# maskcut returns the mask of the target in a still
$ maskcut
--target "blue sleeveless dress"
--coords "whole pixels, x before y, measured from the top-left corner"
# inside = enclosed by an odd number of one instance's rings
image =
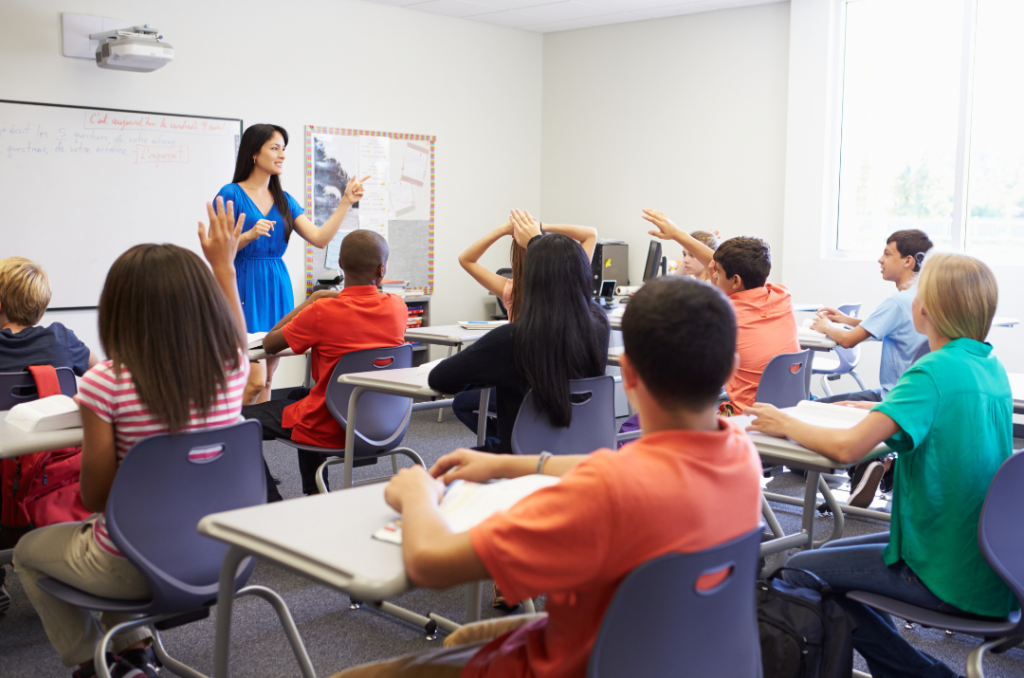
[[[218,194],[226,203],[233,200],[236,214],[245,213],[243,232],[252,229],[261,218],[276,222],[274,230],[267,237],[261,237],[239,250],[235,259],[237,282],[248,333],[267,332],[285,315],[295,307],[291,282],[282,257],[287,247],[285,239],[284,219],[275,204],[265,216],[238,184],[228,184],[222,188]],[[293,220],[306,212],[290,194],[285,193]]]

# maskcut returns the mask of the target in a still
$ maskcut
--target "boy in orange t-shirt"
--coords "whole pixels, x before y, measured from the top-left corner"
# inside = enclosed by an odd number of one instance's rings
[[[733,311],[725,296],[709,285],[689,278],[665,277],[650,282],[631,299],[623,318],[625,352],[621,359],[624,388],[639,412],[644,437],[618,451],[600,450],[588,455],[551,457],[494,455],[461,449],[442,457],[429,472],[419,467],[401,470],[386,489],[387,502],[403,515],[403,556],[409,578],[418,587],[444,588],[492,577],[510,603],[547,593],[546,614],[509,618],[468,625],[445,641],[450,647],[394,661],[349,669],[337,678],[412,676],[483,678],[582,678],[605,611],[623,578],[640,564],[668,553],[701,551],[752,531],[760,521],[760,462],[743,430],[716,415],[716,400],[721,387],[735,370],[736,325]],[[537,473],[561,476],[561,482],[529,495],[506,512],[494,515],[466,533],[453,534],[437,510],[445,485],[458,478],[480,482]]]
[[[263,339],[263,347],[271,356],[291,347],[296,354],[311,352],[311,377],[317,384],[311,389],[294,389],[286,399],[278,399],[243,407],[242,416],[262,421],[264,440],[286,438],[300,443],[330,448],[344,448],[345,432],[327,408],[325,398],[328,383],[338,360],[347,353],[360,350],[403,345],[408,313],[404,299],[396,295],[379,293],[378,288],[386,272],[389,251],[387,243],[380,235],[368,230],[357,230],[346,236],[341,243],[339,264],[345,275],[345,285],[342,291],[319,290],[282,318]],[[299,450],[298,457],[303,494],[316,494],[315,473],[325,458],[318,453]],[[268,477],[268,500],[273,501],[281,498],[272,480]]]
[[[723,405],[723,413],[727,415],[741,414],[744,408],[754,403],[761,376],[769,361],[777,355],[801,351],[791,295],[783,285],[765,282],[771,270],[771,253],[769,245],[759,238],[739,237],[726,240],[715,251],[680,229],[660,211],[644,208],[643,217],[659,229],[648,231],[653,237],[675,240],[711,271],[712,282],[728,296],[736,313],[737,331],[736,349],[740,359],[735,375],[725,387],[730,400]]]

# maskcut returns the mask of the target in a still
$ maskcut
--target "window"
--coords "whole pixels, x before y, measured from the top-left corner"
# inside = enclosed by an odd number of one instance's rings
[[[988,258],[1019,258],[1024,252],[1024,98],[1020,95],[1024,70],[1024,42],[1016,38],[1024,18],[1024,3],[1019,0],[845,0],[837,211],[835,251],[876,254],[891,231],[915,227],[927,232],[937,244]]]

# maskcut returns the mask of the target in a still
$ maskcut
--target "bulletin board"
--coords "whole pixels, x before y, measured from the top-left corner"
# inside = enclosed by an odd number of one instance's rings
[[[390,254],[386,278],[409,282],[408,294],[432,294],[434,278],[435,135],[408,134],[318,126],[305,126],[305,160],[306,216],[319,228],[338,206],[349,180],[370,174],[364,185],[364,196],[347,214],[336,237],[326,249],[306,244],[305,279],[307,295],[317,280],[325,276],[325,271],[336,269],[341,240],[351,231],[361,228],[375,230],[388,240]]]

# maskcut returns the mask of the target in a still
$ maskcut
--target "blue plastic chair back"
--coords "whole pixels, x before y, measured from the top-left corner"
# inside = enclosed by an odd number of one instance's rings
[[[809,399],[808,385],[811,351],[807,349],[799,352],[778,355],[771,359],[762,374],[755,398],[756,402],[770,404],[780,408],[793,407],[800,401]]]
[[[833,370],[826,370],[830,374],[834,374],[838,375],[847,374],[853,371],[858,364],[861,356],[861,345],[858,345],[848,349],[837,345],[833,350],[839,362],[839,367]],[[850,304],[842,305],[837,308],[841,313],[853,317],[858,317],[862,306],[861,303]],[[815,370],[815,372],[825,372],[825,370]]]
[[[8,410],[20,403],[36,400],[38,396],[34,379],[31,373],[27,371],[0,373],[0,411]],[[68,367],[58,367],[56,371],[61,391],[64,395],[73,396],[77,395],[77,384],[73,370]]]
[[[1021,489],[1024,485],[1024,452],[1017,452],[1003,462],[990,485],[980,516],[978,533],[979,545],[983,555],[990,566],[1012,591],[1022,608],[1024,608],[1024,540],[1020,535],[1019,520],[1024,504],[1021,498]],[[1019,611],[1016,630],[1006,636],[1024,636],[1024,616]]]
[[[630,678],[644,676],[759,678],[762,673],[755,593],[758,552],[762,531],[760,527],[743,536],[716,547],[690,554],[669,554],[647,562],[633,570],[621,584],[607,610],[589,659],[586,678]],[[696,585],[701,576],[729,569],[727,577],[710,590],[699,590]]]
[[[105,510],[107,530],[118,549],[144,574],[152,590],[152,602],[140,614],[175,613],[197,609],[216,602],[220,569],[228,545],[198,534],[197,524],[205,515],[266,503],[266,481],[262,453],[262,427],[257,420],[247,420],[230,426],[207,429],[175,435],[161,434],[148,437],[135,444],[124,458],[115,477]],[[255,559],[251,559],[235,581],[239,587],[247,581],[255,565]]]
[[[929,341],[925,341],[919,348],[916,352],[913,358],[912,364],[917,362],[917,360],[931,352]]]
[[[573,398],[572,420],[569,427],[559,428],[552,425],[547,414],[540,410],[532,391],[528,392],[518,413],[512,435],[511,445],[514,454],[535,455],[547,450],[553,454],[588,454],[600,448],[616,449],[616,437],[614,399],[614,377],[609,374],[585,379],[570,380],[570,393]]]
[[[412,411],[412,398],[368,392],[360,397],[357,407],[354,457],[378,454],[398,447],[407,431]],[[338,383],[338,377],[343,374],[405,368],[412,367],[412,345],[406,345],[356,351],[344,355],[336,364],[326,391],[326,401],[328,409],[342,427],[347,429],[347,415],[350,396],[355,387],[351,385]]]

